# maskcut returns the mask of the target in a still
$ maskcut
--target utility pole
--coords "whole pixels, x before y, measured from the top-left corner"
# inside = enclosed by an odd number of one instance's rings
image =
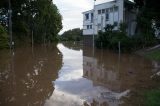
[[[94,0],[93,9],[93,49],[95,45],[94,46],[95,42],[94,44],[95,34],[95,12],[96,14],[95,9],[95,1],[97,0]]]
[[[31,38],[32,48],[33,50],[34,44],[34,18],[32,13],[32,18],[31,31]]]
[[[10,51],[12,48],[12,13],[11,4],[11,0],[8,0],[9,6],[8,12],[9,18],[9,30],[10,44],[9,43],[10,46]]]
[[[93,42],[92,40],[93,44],[93,55],[94,57],[94,53],[95,41],[94,43],[95,37],[95,12],[96,14],[95,9],[95,1],[97,0],[94,0],[93,9]]]

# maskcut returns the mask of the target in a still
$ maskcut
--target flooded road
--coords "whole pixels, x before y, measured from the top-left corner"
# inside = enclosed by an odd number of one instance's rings
[[[1,51],[0,56],[0,106],[43,106],[45,102],[45,100],[51,96],[54,90],[54,87],[52,81],[57,79],[58,77],[58,72],[62,66],[62,55],[56,46],[50,47],[46,47],[38,46],[33,49],[30,47],[21,48],[15,49],[13,54],[11,55],[9,51]]]
[[[29,47],[27,48],[19,48],[14,50],[14,53],[10,54],[9,51],[0,51],[0,106],[121,106],[138,106],[141,99],[137,99],[140,101],[132,100],[136,102],[130,102],[126,101],[125,97],[129,98],[133,91],[134,92],[149,89],[156,85],[156,81],[154,84],[152,79],[159,70],[160,64],[155,61],[151,61],[140,56],[132,54],[122,54],[120,55],[107,50],[102,50],[94,49],[87,47],[83,47],[81,43],[71,42],[66,42],[64,43],[60,43],[55,46],[38,46],[33,49]],[[138,97],[134,96],[137,98],[142,98]]]

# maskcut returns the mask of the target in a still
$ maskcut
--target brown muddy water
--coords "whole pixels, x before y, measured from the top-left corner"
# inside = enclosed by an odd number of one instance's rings
[[[153,83],[153,79],[156,73],[160,71],[160,63],[146,59],[140,56],[133,54],[122,54],[120,55],[107,50],[101,50],[95,49],[88,47],[83,47],[81,43],[73,42],[66,42],[64,43],[60,43],[54,47],[53,45],[47,46],[37,46],[33,48],[29,47],[21,48],[16,48],[12,53],[6,50],[0,51],[0,106],[140,106],[139,101],[141,101],[141,97],[136,96],[131,99],[131,102],[127,102],[125,98],[131,98],[132,91],[133,92],[150,89],[157,83]],[[133,98],[139,98],[138,101]]]

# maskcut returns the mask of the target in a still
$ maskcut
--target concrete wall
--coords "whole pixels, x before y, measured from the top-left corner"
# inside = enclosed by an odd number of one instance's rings
[[[104,27],[108,24],[114,24],[114,22],[117,22],[119,24],[121,21],[122,23],[124,19],[122,18],[124,18],[123,13],[124,9],[123,11],[124,7],[124,0],[114,0],[116,1],[107,2],[102,4],[96,5],[95,6],[95,11],[93,10],[88,11],[83,13],[83,20],[84,18],[83,25],[83,35],[93,35],[93,34],[97,35],[99,30],[100,30],[104,31]],[[98,10],[102,10],[103,9],[107,9],[109,10],[108,12],[109,16],[109,20],[106,21],[106,12],[104,13],[98,14]],[[114,11],[114,10],[113,8],[113,13],[111,10],[110,12],[110,8],[114,7],[116,6],[118,7],[118,11]],[[91,12],[92,14],[94,11],[94,22],[91,22]],[[88,13],[90,14],[89,16],[89,20],[85,20],[85,14],[89,14]],[[92,29],[87,29],[87,25],[92,25]],[[118,25],[116,29],[115,27],[116,31],[118,29]]]
[[[93,13],[93,10],[89,10],[91,11],[87,11],[83,13],[83,35],[93,35],[93,23],[91,19],[91,13]],[[89,19],[87,21],[86,19],[85,14],[89,14]],[[87,29],[87,25],[92,25],[92,29]]]
[[[124,12],[124,17],[125,15],[124,20],[125,18],[125,22],[127,25],[127,34],[130,36],[134,35],[135,33],[137,23],[136,20],[136,12],[137,11],[133,10],[128,11],[127,8]]]

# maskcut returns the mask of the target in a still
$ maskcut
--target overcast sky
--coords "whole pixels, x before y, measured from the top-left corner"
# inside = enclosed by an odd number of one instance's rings
[[[53,3],[56,4],[63,18],[62,22],[63,24],[63,28],[60,33],[61,34],[65,31],[70,29],[77,28],[82,28],[83,21],[83,17],[82,12],[89,10],[93,8],[93,1],[95,0],[53,0]],[[97,4],[107,1],[111,1],[109,0],[97,0],[96,3]]]

